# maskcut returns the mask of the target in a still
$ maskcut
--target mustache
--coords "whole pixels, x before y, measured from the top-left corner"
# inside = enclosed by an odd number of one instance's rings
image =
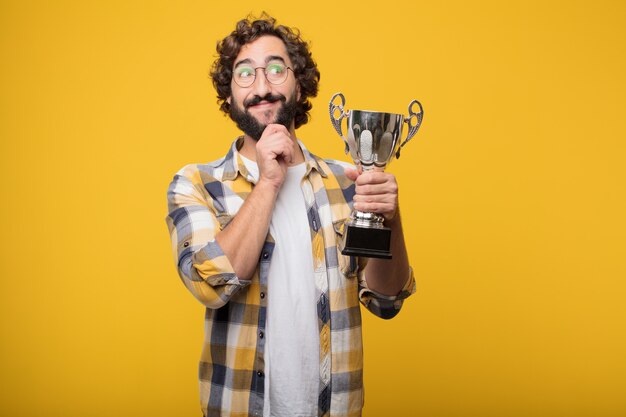
[[[274,95],[269,93],[262,97],[257,95],[248,100],[243,102],[244,108],[248,109],[247,108],[258,104],[262,101],[266,101],[272,103],[277,101],[281,101],[286,102],[286,97],[280,94]]]

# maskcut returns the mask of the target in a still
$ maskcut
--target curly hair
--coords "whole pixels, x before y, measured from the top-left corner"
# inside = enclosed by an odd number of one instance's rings
[[[210,74],[214,86],[217,92],[218,102],[221,110],[227,114],[230,114],[230,104],[226,101],[231,95],[231,82],[234,62],[243,46],[263,36],[269,35],[277,37],[283,41],[293,66],[292,70],[300,87],[300,97],[298,101],[294,122],[296,128],[307,123],[312,105],[308,98],[317,96],[320,74],[310,52],[308,43],[302,39],[298,30],[281,25],[277,25],[275,18],[264,13],[258,18],[249,17],[238,22],[234,31],[218,43],[216,48],[218,56],[212,67]]]

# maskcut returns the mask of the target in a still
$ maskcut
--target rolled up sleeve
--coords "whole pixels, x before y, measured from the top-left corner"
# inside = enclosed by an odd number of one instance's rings
[[[409,275],[406,282],[401,290],[397,295],[393,296],[384,295],[370,289],[367,285],[363,268],[360,268],[361,272],[359,275],[359,300],[368,310],[377,316],[384,319],[390,319],[396,316],[401,309],[404,299],[415,293],[416,287],[413,271],[409,266]]]
[[[194,171],[187,166],[175,176],[168,189],[168,214],[166,221],[170,234],[174,259],[180,276],[187,289],[204,305],[209,308],[219,308],[226,304],[235,293],[250,284],[250,280],[242,280],[237,277],[230,262],[215,239],[216,235],[223,227],[217,217],[213,202],[208,194],[202,192],[201,184],[194,184]]]

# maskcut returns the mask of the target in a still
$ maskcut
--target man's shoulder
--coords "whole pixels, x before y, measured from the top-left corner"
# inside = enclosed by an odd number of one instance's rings
[[[242,138],[240,137],[233,142],[225,155],[212,161],[204,163],[196,163],[188,164],[183,167],[176,173],[176,177],[187,177],[195,183],[200,182],[223,181],[225,177],[233,179],[236,175],[236,164],[235,157],[237,145]]]
[[[195,182],[201,180],[204,182],[209,179],[221,181],[224,175],[227,163],[226,162],[227,158],[225,156],[213,161],[202,163],[191,163],[184,166],[176,172],[176,176],[181,176],[186,177]]]

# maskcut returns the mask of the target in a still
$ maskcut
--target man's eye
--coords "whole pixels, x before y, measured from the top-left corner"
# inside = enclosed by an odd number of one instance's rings
[[[246,78],[251,77],[254,73],[253,69],[251,68],[239,68],[236,73],[239,78]]]
[[[284,70],[284,66],[283,66],[279,64],[271,64],[273,65],[269,65],[266,70],[268,74],[272,74],[276,75],[277,74],[281,74]]]

